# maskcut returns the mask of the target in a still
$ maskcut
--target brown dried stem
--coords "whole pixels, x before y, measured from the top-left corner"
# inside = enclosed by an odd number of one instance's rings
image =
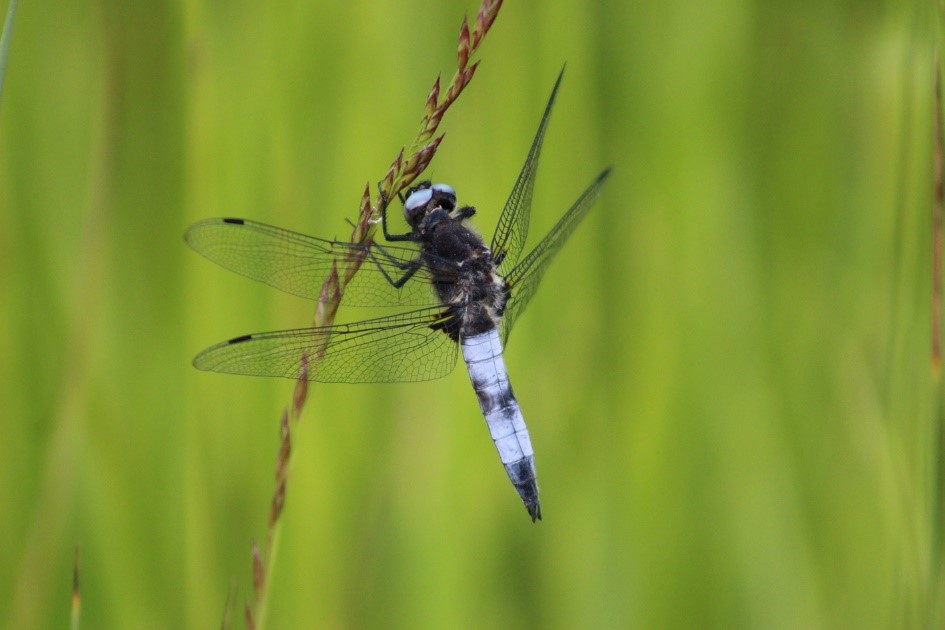
[[[359,217],[350,237],[350,243],[365,244],[371,242],[378,218],[388,202],[408,187],[426,170],[444,136],[435,134],[445,114],[472,79],[479,62],[470,63],[495,20],[503,0],[483,0],[472,28],[464,16],[460,31],[457,50],[457,69],[444,93],[438,76],[427,98],[419,132],[408,149],[402,148],[379,184],[376,201],[372,204],[370,184],[366,185],[360,201]],[[291,405],[283,413],[280,425],[281,437],[275,472],[276,487],[272,500],[265,544],[262,551],[253,543],[253,563],[254,603],[245,605],[245,617],[247,628],[258,628],[265,623],[268,588],[278,538],[280,518],[284,506],[291,456],[291,431],[300,419],[307,398],[311,357],[306,356],[294,389]],[[360,267],[364,259],[346,259],[334,264],[322,287],[312,325],[318,327],[331,325],[341,301],[345,287]]]

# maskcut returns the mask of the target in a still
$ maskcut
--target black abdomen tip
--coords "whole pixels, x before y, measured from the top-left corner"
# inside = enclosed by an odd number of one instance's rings
[[[542,519],[540,504],[536,501],[535,503],[531,504],[526,504],[526,507],[532,519],[533,523]]]

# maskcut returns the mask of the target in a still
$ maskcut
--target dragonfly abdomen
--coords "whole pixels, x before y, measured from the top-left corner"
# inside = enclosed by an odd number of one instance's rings
[[[511,387],[503,360],[501,339],[497,330],[494,326],[488,331],[463,337],[461,341],[462,350],[471,380],[492,438],[508,475],[523,501],[533,521],[541,518],[533,450],[526,424]]]

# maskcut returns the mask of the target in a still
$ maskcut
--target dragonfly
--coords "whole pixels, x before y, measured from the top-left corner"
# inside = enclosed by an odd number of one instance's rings
[[[222,267],[302,298],[318,300],[323,280],[336,264],[357,263],[361,266],[344,288],[342,305],[413,308],[396,314],[349,323],[243,335],[214,345],[200,352],[192,362],[197,369],[234,374],[282,377],[332,383],[367,383],[424,381],[443,377],[453,370],[461,351],[484,418],[501,462],[534,523],[541,518],[534,453],[528,429],[508,377],[502,352],[511,330],[533,296],[550,263],[593,205],[612,169],[603,170],[569,208],[547,235],[524,257],[536,172],[547,126],[564,71],[557,78],[524,163],[502,211],[490,246],[467,222],[477,212],[473,206],[459,205],[452,186],[425,181],[407,190],[403,199],[404,217],[410,229],[401,235],[389,231],[386,202],[378,205],[385,243],[370,240],[363,244],[318,238],[247,219],[213,218],[194,223],[185,233],[185,240],[194,250]]]

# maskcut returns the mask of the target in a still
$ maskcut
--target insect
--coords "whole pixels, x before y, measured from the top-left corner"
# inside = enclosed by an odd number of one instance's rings
[[[335,263],[358,261],[362,264],[344,289],[343,303],[352,306],[396,306],[417,308],[388,316],[351,323],[244,335],[200,351],[193,363],[197,369],[239,374],[297,378],[303,373],[311,381],[355,383],[422,381],[443,377],[454,369],[460,349],[501,462],[533,521],[541,519],[533,449],[526,424],[508,378],[502,352],[512,328],[534,294],[550,262],[592,206],[611,170],[604,169],[535,248],[522,259],[528,229],[533,187],[544,136],[564,71],[554,85],[523,167],[502,212],[490,246],[465,223],[476,213],[474,207],[458,205],[455,191],[450,186],[426,181],[408,190],[403,203],[408,233],[390,234],[385,204],[381,204],[380,217],[386,243],[355,244],[313,237],[245,219],[217,218],[200,221],[186,231],[185,240],[193,249],[223,267],[303,298],[318,299],[322,282]]]

